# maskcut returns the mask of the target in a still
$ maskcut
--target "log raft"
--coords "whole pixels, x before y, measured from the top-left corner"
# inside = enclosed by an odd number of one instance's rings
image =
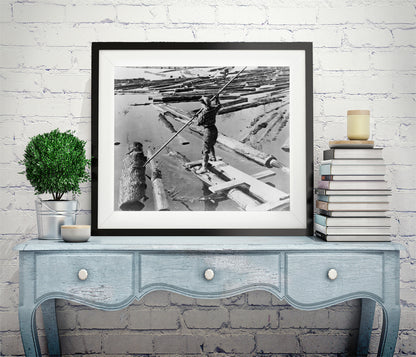
[[[207,172],[203,173],[198,173],[197,169],[202,163],[200,159],[199,161],[187,163],[184,166],[193,172],[194,175],[207,185],[209,190],[214,193],[224,193],[230,199],[237,203],[239,207],[246,211],[266,211],[286,209],[289,205],[289,195],[259,180],[276,174],[270,170],[263,171],[253,175],[249,175],[229,165],[221,160],[211,161]]]
[[[185,168],[189,170],[209,188],[213,185],[220,185],[226,183],[226,180],[218,176],[214,173],[210,171],[205,172],[207,173],[198,174],[194,168],[201,165],[201,159],[197,162],[189,162],[184,156],[177,152],[170,150],[170,155],[175,157],[183,164]],[[236,203],[241,210],[246,210],[250,207],[257,206],[261,204],[258,200],[244,192],[239,188],[232,188],[223,194],[226,196],[226,197]],[[212,190],[209,191],[213,192]]]
[[[261,202],[261,204],[247,207],[246,210],[251,211],[260,211],[264,210],[266,211],[286,207],[289,203],[289,196],[288,194],[273,187],[261,181],[257,178],[247,174],[223,162],[217,162],[212,163],[212,171],[213,171],[228,178],[228,185],[233,184],[233,187],[237,187],[241,185],[247,186],[247,189],[250,194]],[[214,186],[210,188],[213,192],[218,192],[218,187]]]

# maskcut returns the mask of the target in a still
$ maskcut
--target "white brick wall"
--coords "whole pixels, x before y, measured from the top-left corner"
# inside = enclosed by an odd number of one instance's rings
[[[334,0],[259,0],[254,2],[249,0],[115,0],[111,1],[89,0],[1,0],[0,5],[0,137],[0,355],[14,356],[23,354],[17,327],[18,285],[18,257],[12,246],[36,235],[36,223],[33,208],[33,190],[23,176],[18,174],[23,169],[18,164],[29,138],[57,127],[75,130],[80,137],[90,142],[91,70],[90,46],[92,41],[310,41],[314,44],[314,124],[316,169],[329,140],[345,137],[345,111],[355,108],[369,108],[372,114],[372,138],[385,149],[389,182],[393,190],[392,205],[392,225],[396,241],[403,243],[401,288],[402,318],[396,355],[416,355],[416,323],[414,311],[416,304],[415,274],[416,258],[416,29],[415,0],[342,1]],[[105,313],[61,301],[58,310],[64,354],[105,354],[122,355],[131,353],[181,355],[214,355],[223,349],[225,355],[248,356],[259,355],[263,352],[308,356],[343,354],[350,351],[356,334],[359,304],[354,301],[316,312],[300,312],[264,292],[254,292],[227,299],[211,301],[187,298],[171,293],[157,292],[121,312]],[[90,186],[83,186],[81,223],[90,223]],[[381,333],[381,316],[379,308],[373,328],[376,335]],[[371,356],[376,356],[377,340],[371,342]],[[41,345],[45,352],[45,340],[42,336]]]
[[[65,6],[61,5],[45,5],[39,6],[39,4],[21,3],[16,3],[12,5],[13,7],[13,21],[17,23],[60,23],[65,21]]]
[[[117,7],[117,17],[119,22],[128,24],[133,23],[165,23],[167,19],[167,8],[160,6],[136,6],[122,5]]]

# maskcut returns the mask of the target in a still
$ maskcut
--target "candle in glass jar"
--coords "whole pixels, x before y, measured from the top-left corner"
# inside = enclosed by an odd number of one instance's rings
[[[350,140],[367,140],[370,135],[370,110],[349,110],[347,113],[347,135]]]

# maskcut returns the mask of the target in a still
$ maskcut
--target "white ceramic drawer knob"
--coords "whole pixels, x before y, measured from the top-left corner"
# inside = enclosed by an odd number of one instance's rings
[[[331,280],[335,280],[337,278],[338,274],[336,270],[334,269],[330,269],[328,272],[328,278]]]
[[[78,278],[83,281],[87,279],[88,275],[88,273],[86,269],[80,269],[78,273]]]
[[[213,270],[211,269],[206,269],[204,273],[204,276],[206,280],[212,280],[214,278],[215,274]]]

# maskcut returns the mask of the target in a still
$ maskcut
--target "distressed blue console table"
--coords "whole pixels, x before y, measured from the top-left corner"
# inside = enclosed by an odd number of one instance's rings
[[[310,237],[92,237],[88,243],[67,243],[60,241],[31,240],[18,246],[20,261],[20,283],[19,312],[20,330],[26,356],[41,356],[36,328],[35,311],[40,304],[43,314],[50,356],[60,356],[59,337],[55,313],[55,299],[66,299],[104,310],[115,310],[125,308],[135,299],[139,299],[151,291],[165,290],[197,298],[223,298],[254,290],[265,290],[286,301],[295,308],[306,310],[321,309],[350,299],[361,299],[362,307],[357,356],[367,355],[372,328],[376,302],[382,306],[384,317],[379,349],[379,356],[393,356],[399,327],[400,313],[399,290],[399,243],[329,243]]]

